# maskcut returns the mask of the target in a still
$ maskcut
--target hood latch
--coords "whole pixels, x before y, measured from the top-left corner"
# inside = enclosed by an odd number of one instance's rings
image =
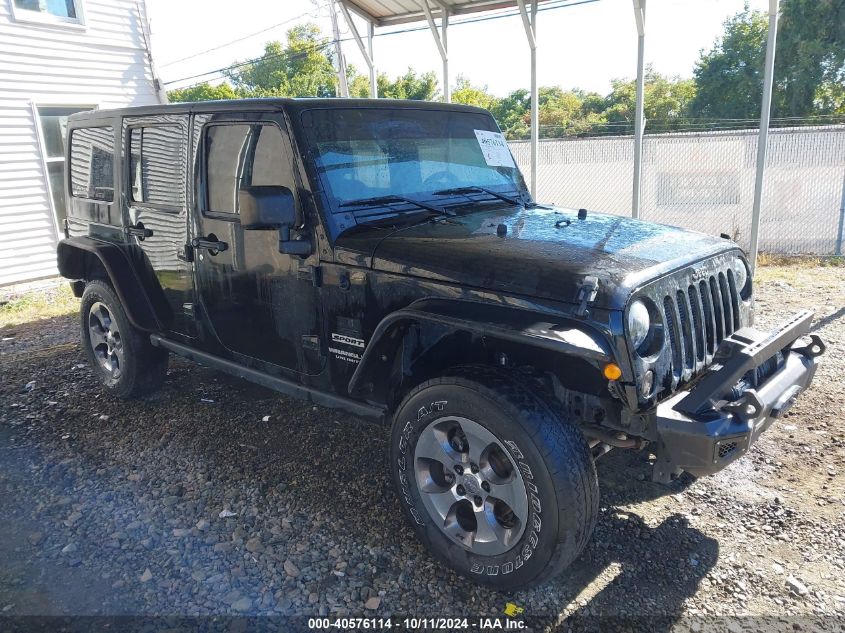
[[[599,281],[597,277],[593,276],[586,276],[582,282],[579,289],[577,299],[580,303],[576,313],[579,317],[584,317],[588,315],[587,306],[595,300],[599,286]]]

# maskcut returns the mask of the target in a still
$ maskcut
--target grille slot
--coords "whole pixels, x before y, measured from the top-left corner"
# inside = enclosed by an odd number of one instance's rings
[[[680,317],[680,328],[683,341],[684,364],[686,368],[692,370],[695,366],[694,342],[688,305],[686,300],[686,296],[682,290],[678,290],[676,294],[677,302],[677,307]]]
[[[717,347],[724,338],[724,323],[721,299],[719,295],[718,285],[715,277],[711,276],[709,279],[710,292],[714,317],[715,318]]]
[[[711,275],[697,282],[673,290],[663,296],[662,305],[667,344],[672,366],[673,386],[692,377],[712,360],[714,354],[723,340],[741,327],[739,298],[733,273],[728,269]]]
[[[705,326],[707,341],[707,349],[708,355],[714,354],[716,345],[715,329],[713,312],[709,289],[705,281],[701,281],[699,286],[701,301],[704,309],[705,319]]]
[[[671,296],[664,297],[664,316],[668,335],[667,340],[671,350],[672,358],[672,370],[676,378],[680,378],[682,365],[681,354],[681,345],[679,339],[679,333],[675,317],[674,307],[674,303]]]
[[[688,297],[692,315],[693,331],[695,335],[696,345],[696,358],[699,363],[703,363],[705,359],[705,336],[703,324],[703,316],[701,310],[698,293],[694,285],[688,286]]]
[[[731,304],[726,277],[724,273],[720,272],[718,275],[718,286],[720,291],[720,295],[725,324],[725,335],[726,337],[733,333],[735,329]]]
[[[728,268],[727,275],[731,307],[735,326],[735,329],[740,329],[740,321],[741,321],[739,309],[739,294],[737,290],[735,278],[733,270],[729,269]]]

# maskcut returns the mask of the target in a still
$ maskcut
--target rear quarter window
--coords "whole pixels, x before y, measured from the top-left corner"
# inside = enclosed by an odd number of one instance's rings
[[[109,202],[114,201],[114,127],[105,127],[77,128],[71,131],[70,150],[70,190],[73,197]]]

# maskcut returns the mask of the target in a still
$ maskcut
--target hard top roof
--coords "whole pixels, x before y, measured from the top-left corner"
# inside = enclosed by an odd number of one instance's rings
[[[115,109],[93,110],[74,114],[69,118],[73,122],[93,121],[118,116],[150,116],[164,114],[178,114],[200,112],[253,111],[263,111],[268,112],[284,110],[295,112],[314,109],[346,109],[351,108],[382,109],[415,109],[461,111],[480,113],[487,113],[483,109],[466,105],[414,100],[324,98],[262,98],[260,99],[239,99],[138,106]]]

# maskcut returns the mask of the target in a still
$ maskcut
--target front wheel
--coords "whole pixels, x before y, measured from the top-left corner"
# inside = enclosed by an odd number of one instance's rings
[[[390,468],[406,518],[430,552],[464,576],[505,591],[543,582],[555,576],[577,558],[592,533],[598,510],[598,490],[596,474],[589,448],[578,428],[556,412],[526,384],[495,371],[477,368],[429,381],[412,390],[397,409],[391,430]]]

